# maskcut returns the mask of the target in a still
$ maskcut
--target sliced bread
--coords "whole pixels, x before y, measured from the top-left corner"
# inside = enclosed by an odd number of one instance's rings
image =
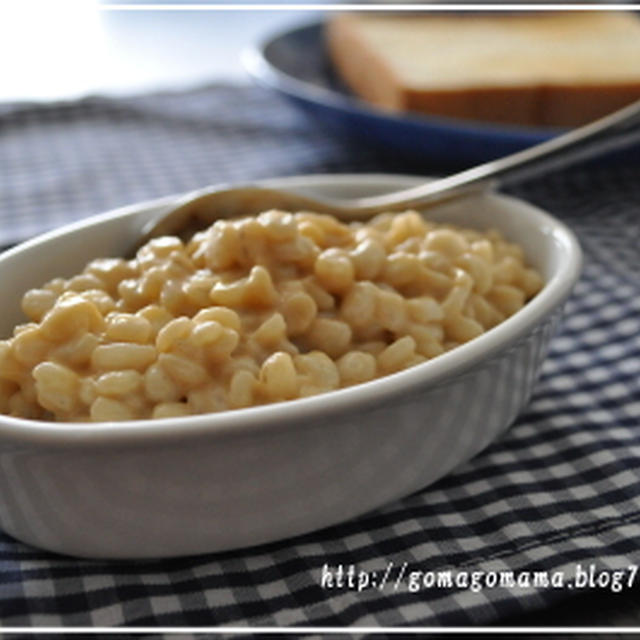
[[[579,125],[640,98],[640,19],[630,12],[608,11],[482,13],[339,14],[328,22],[327,43],[336,70],[355,94],[381,108],[394,111],[409,111],[503,123],[570,126]]]

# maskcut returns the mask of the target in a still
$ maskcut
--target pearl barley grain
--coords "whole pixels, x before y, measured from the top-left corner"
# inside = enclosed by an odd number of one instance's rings
[[[156,238],[140,249],[134,259],[98,258],[70,279],[57,278],[24,294],[21,307],[30,321],[15,328],[12,338],[0,342],[0,411],[15,416],[38,419],[104,421],[140,419],[175,419],[193,414],[234,409],[310,396],[357,384],[415,366],[483,333],[520,309],[544,285],[538,273],[525,264],[522,249],[504,240],[497,231],[481,232],[428,222],[415,212],[381,214],[369,222],[345,224],[332,217],[308,212],[292,213],[270,210],[254,218],[220,220],[185,243],[175,237]]]

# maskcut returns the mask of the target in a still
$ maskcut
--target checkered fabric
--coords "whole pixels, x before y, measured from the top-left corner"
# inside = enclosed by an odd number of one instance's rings
[[[0,534],[0,622],[6,626],[128,625],[233,626],[280,625],[363,626],[494,624],[575,598],[579,593],[612,592],[616,570],[624,570],[623,591],[627,591],[640,559],[640,167],[575,169],[521,186],[516,193],[555,213],[577,231],[586,254],[585,268],[528,407],[504,437],[436,485],[351,522],[294,539],[236,552],[149,562],[95,562],[50,555]],[[115,206],[217,182],[306,173],[379,171],[425,172],[420,162],[395,157],[387,150],[374,151],[333,137],[262,89],[216,86],[189,92],[112,100],[100,98],[49,105],[0,105],[0,244],[8,245],[45,230]],[[555,584],[533,584],[533,572],[546,572]],[[517,584],[493,583],[510,571]],[[580,571],[601,585],[590,589]]]

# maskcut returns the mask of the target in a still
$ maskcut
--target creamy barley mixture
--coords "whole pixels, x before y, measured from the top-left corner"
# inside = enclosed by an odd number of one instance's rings
[[[30,321],[15,328],[13,337],[0,343],[0,412],[15,416],[62,421],[102,421],[183,416],[251,406],[313,395],[371,380],[424,362],[476,337],[519,310],[543,285],[539,275],[524,264],[521,248],[504,240],[497,231],[480,232],[427,222],[417,213],[383,214],[367,223],[344,224],[327,215],[267,211],[256,217],[220,221],[185,244],[176,237],[156,238],[139,250],[134,260],[115,258],[93,260],[80,275],[67,279],[58,278],[25,294],[21,305]]]

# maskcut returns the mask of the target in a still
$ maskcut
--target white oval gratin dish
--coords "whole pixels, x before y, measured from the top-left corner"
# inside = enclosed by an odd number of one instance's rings
[[[440,207],[428,216],[476,228],[495,227],[523,247],[529,263],[540,271],[546,283],[542,291],[518,313],[478,338],[428,362],[390,376],[328,394],[254,408],[185,418],[107,423],[52,423],[0,416],[0,528],[20,540],[56,552],[92,558],[142,558],[176,556],[226,550],[278,540],[344,521],[429,485],[485,448],[512,423],[528,400],[564,303],[580,273],[581,251],[572,231],[545,212],[511,197],[489,194]],[[0,281],[4,310],[0,324],[0,336],[9,337],[14,324],[24,321],[18,304],[24,291],[57,275],[69,276],[80,271],[92,257],[122,255],[129,249],[148,220],[173,207],[175,196],[109,212],[41,236],[0,255]],[[418,184],[423,178],[375,175],[297,177],[266,181],[269,186],[348,197],[374,194]]]

